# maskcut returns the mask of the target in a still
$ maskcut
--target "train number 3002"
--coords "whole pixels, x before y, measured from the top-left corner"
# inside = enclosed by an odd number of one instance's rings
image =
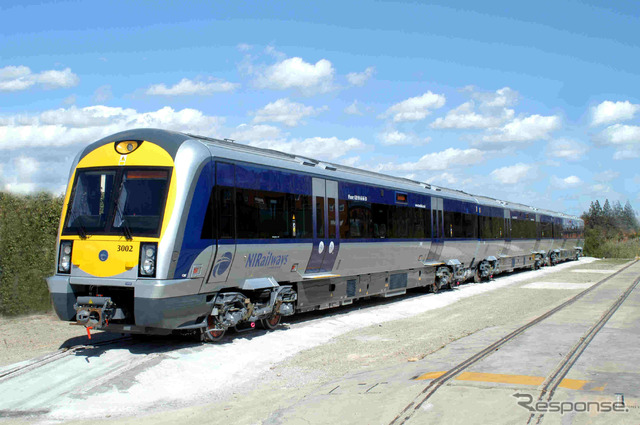
[[[119,252],[133,252],[133,245],[118,245],[117,250]]]

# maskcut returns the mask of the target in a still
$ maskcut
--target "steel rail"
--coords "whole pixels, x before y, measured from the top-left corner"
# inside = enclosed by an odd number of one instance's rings
[[[600,318],[580,339],[561,361],[542,384],[540,390],[541,392],[538,401],[542,401],[547,396],[546,401],[550,403],[556,390],[571,368],[577,361],[580,356],[585,350],[590,343],[637,286],[640,282],[639,276],[616,301],[604,312]],[[545,413],[538,413],[538,417],[536,424],[541,423]],[[530,424],[537,414],[532,412],[526,424]]]
[[[30,360],[28,364],[16,367],[0,373],[0,382],[13,378],[29,371],[34,370],[68,356],[84,349],[88,349],[105,346],[125,341],[132,340],[133,338],[129,336],[124,336],[106,341],[93,343],[88,345],[78,345],[60,349],[56,351],[31,360]]]
[[[390,425],[400,425],[406,423],[415,413],[441,386],[457,376],[466,369],[476,363],[488,356],[504,345],[535,325],[575,302],[598,287],[638,262],[640,260],[634,260],[617,271],[566,301],[543,314],[508,334],[462,362],[455,366],[440,377],[434,379],[408,404],[404,408],[390,423]]]

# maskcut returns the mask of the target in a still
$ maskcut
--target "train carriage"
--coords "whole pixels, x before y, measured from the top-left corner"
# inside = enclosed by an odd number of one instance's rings
[[[95,142],[78,155],[71,170],[58,236],[57,274],[47,279],[55,309],[61,319],[112,332],[166,334],[174,331],[201,334],[205,340],[218,340],[228,328],[258,323],[269,329],[277,325],[282,315],[349,304],[362,297],[398,295],[413,287],[427,287],[435,291],[471,279],[482,280],[504,271],[551,264],[581,255],[583,222],[576,217],[389,176],[284,153],[204,137],[153,129],[140,129],[118,133]]]

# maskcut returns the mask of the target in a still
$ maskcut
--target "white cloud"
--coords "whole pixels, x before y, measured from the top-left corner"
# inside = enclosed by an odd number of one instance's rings
[[[389,116],[393,116],[393,122],[416,121],[422,120],[434,110],[445,105],[445,96],[428,91],[421,96],[410,98],[391,106],[385,113],[381,115],[381,118],[385,118]]]
[[[361,73],[356,73],[354,72],[347,74],[346,78],[351,85],[358,86],[362,86],[374,75],[375,71],[375,67],[368,67]]]
[[[452,186],[458,184],[460,180],[456,175],[446,172],[444,172],[428,178],[425,180],[427,183],[444,186]]]
[[[611,181],[619,177],[620,173],[612,170],[607,170],[602,172],[595,175],[594,174],[593,180],[600,182],[606,182]]]
[[[240,43],[236,46],[239,51],[244,52],[248,51],[252,49],[252,46],[246,43]]]
[[[574,175],[564,178],[560,178],[552,175],[551,182],[555,189],[556,188],[565,189],[569,188],[573,188],[579,186],[584,182],[578,177]]]
[[[637,149],[627,148],[617,149],[613,156],[613,160],[618,160],[635,159],[640,157],[640,153]]]
[[[561,119],[557,116],[551,116],[531,115],[523,118],[516,118],[490,134],[483,136],[482,140],[486,142],[525,142],[543,139],[549,139],[550,133],[560,128],[561,124]]]
[[[1,181],[2,185],[0,188],[6,191],[23,194],[27,194],[32,193],[38,190],[39,186],[37,182],[37,175],[40,169],[40,164],[38,160],[32,157],[21,155],[15,158],[7,164],[12,166],[11,171],[7,173],[7,177]]]
[[[490,175],[493,179],[503,184],[513,184],[534,178],[535,170],[534,166],[522,163],[519,163],[514,165],[499,168],[491,172]]]
[[[279,122],[291,127],[298,125],[306,117],[316,115],[321,112],[328,110],[327,106],[316,108],[299,103],[292,102],[287,98],[283,98],[270,103],[261,109],[255,112],[255,116],[253,122],[257,123],[268,122]]]
[[[79,83],[79,77],[68,68],[61,71],[55,70],[48,70],[37,73],[33,73],[29,67],[23,66],[7,66],[0,69],[0,91],[10,92],[24,90],[36,85],[38,85],[45,89],[69,88],[75,86]]]
[[[32,182],[10,182],[5,184],[3,189],[8,192],[16,193],[21,194],[30,194],[36,192],[38,188],[37,184]]]
[[[257,87],[281,90],[293,88],[298,89],[304,93],[308,94],[328,92],[334,88],[333,83],[335,71],[330,61],[322,59],[314,64],[308,63],[299,57],[293,57],[281,61],[264,69],[257,77],[256,81]]]
[[[582,159],[588,150],[588,147],[578,142],[567,139],[559,139],[550,141],[547,146],[547,152],[550,157],[561,158],[570,161],[574,161]]]
[[[352,104],[351,104],[346,108],[344,110],[345,113],[351,115],[363,115],[363,113],[359,110],[357,102],[357,100],[354,100]]]
[[[617,124],[610,126],[594,137],[594,141],[600,144],[614,146],[616,150],[613,156],[614,160],[632,159],[640,157],[640,126]]]
[[[103,103],[109,100],[113,97],[112,92],[111,86],[109,85],[104,85],[99,87],[98,87],[94,93],[92,99],[94,103]]]
[[[253,125],[249,126],[244,124],[237,127],[235,131],[231,133],[230,138],[236,141],[247,143],[254,141],[263,141],[265,140],[281,142],[282,138],[281,130],[276,127],[268,125]]]
[[[463,150],[455,148],[447,148],[446,150],[438,152],[427,154],[420,158],[417,162],[396,164],[384,164],[380,169],[387,170],[411,171],[410,172],[425,170],[445,170],[455,166],[465,166],[474,164],[484,161],[484,156],[483,152],[477,149],[469,149]]]
[[[613,145],[634,144],[640,142],[640,126],[617,124],[610,126],[603,130],[597,138],[601,143]]]
[[[314,137],[301,140],[297,139],[290,141],[255,141],[248,144],[258,147],[273,149],[307,157],[332,161],[337,159],[353,151],[365,149],[365,144],[357,138],[351,138],[344,140],[333,137],[326,138],[320,137]]]
[[[19,156],[15,161],[14,166],[16,170],[20,181],[29,180],[34,173],[38,170],[39,166],[39,162],[35,158],[23,156]]]
[[[75,107],[46,111],[38,115],[28,116],[16,115],[0,118],[0,150],[12,150],[30,147],[66,146],[78,143],[89,143],[107,135],[127,129],[143,127],[154,127],[213,136],[224,122],[223,118],[205,115],[200,111],[188,108],[177,111],[167,106],[156,111],[142,113],[132,109],[115,108],[99,105],[79,109]]]
[[[392,145],[419,145],[428,143],[432,139],[429,137],[421,138],[414,134],[410,134],[401,132],[396,130],[391,130],[381,133],[379,136],[383,145],[391,146]]]
[[[596,184],[589,187],[589,195],[592,196],[603,195],[612,192],[612,188],[609,186],[605,184]]]
[[[518,99],[518,93],[507,86],[492,93],[480,92],[473,92],[472,96],[481,102],[481,107],[492,108],[504,108],[516,104]]]
[[[340,164],[351,167],[357,167],[360,162],[360,157],[358,156],[352,156],[354,157],[343,158],[339,159],[338,162]]]
[[[164,84],[156,84],[149,87],[145,93],[148,95],[175,96],[188,95],[210,95],[221,92],[229,92],[238,88],[240,84],[228,82],[223,80],[210,78],[206,81],[196,81],[184,78],[171,87],[168,87]]]
[[[464,103],[458,107],[449,111],[444,118],[442,117],[436,119],[431,125],[432,128],[445,129],[457,128],[458,129],[481,128],[489,128],[496,127],[513,118],[515,112],[511,109],[502,109],[493,114],[480,114],[475,111],[475,105],[473,101],[469,101]]]
[[[29,76],[32,73],[29,67],[24,66],[7,66],[3,68],[0,68],[0,80],[9,80],[16,79]]]
[[[36,82],[43,85],[45,89],[66,88],[76,86],[79,82],[79,78],[76,74],[72,73],[70,68],[67,68],[61,71],[53,70],[44,71],[35,75]]]
[[[616,102],[608,101],[604,101],[592,109],[592,124],[593,126],[618,122],[632,119],[636,113],[640,112],[640,105],[631,103],[628,101],[620,101]]]
[[[77,96],[73,94],[64,99],[63,102],[66,105],[71,105],[75,104],[77,100]]]

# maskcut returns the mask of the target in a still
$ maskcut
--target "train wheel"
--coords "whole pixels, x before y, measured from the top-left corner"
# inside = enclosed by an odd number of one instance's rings
[[[432,293],[438,293],[440,288],[437,282],[434,282],[430,287]]]
[[[223,338],[225,334],[225,330],[218,330],[213,316],[209,316],[207,320],[207,326],[202,332],[202,337],[203,341],[208,342],[218,342]]]
[[[260,323],[263,328],[267,330],[272,330],[274,329],[280,324],[281,320],[281,316],[280,314],[276,314],[266,319],[261,319]]]

